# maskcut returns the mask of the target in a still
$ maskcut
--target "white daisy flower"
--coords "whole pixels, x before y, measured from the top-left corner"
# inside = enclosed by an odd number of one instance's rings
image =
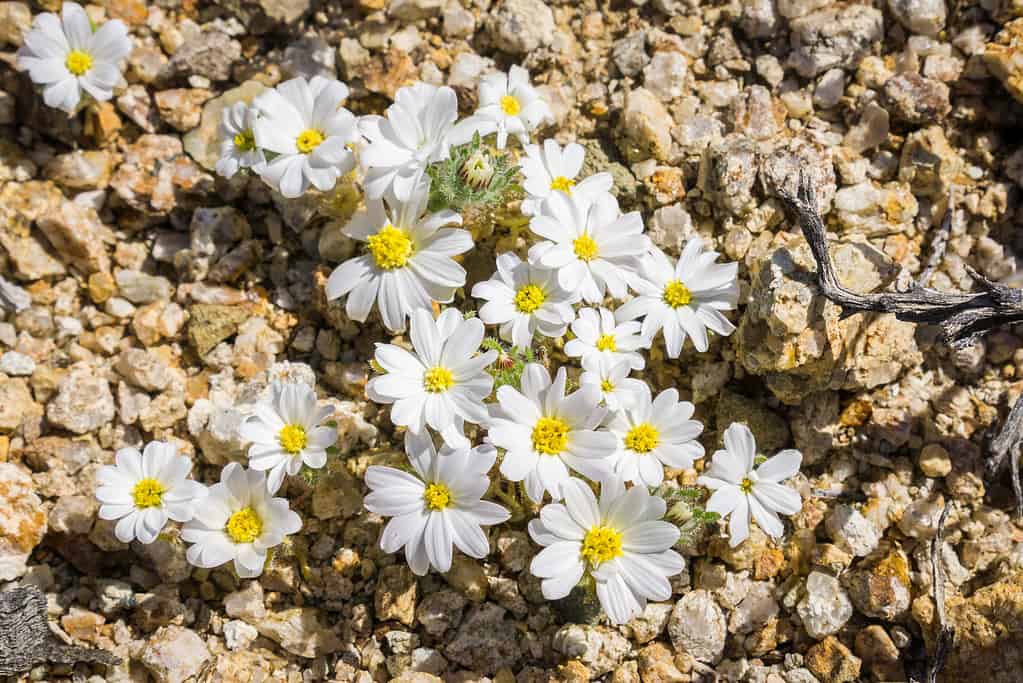
[[[343,263],[333,271],[326,285],[327,299],[332,300],[348,295],[346,311],[349,318],[361,322],[366,320],[376,301],[385,326],[393,332],[404,331],[407,317],[417,308],[430,308],[432,301],[451,303],[455,290],[465,285],[466,271],[451,258],[472,249],[473,241],[469,231],[442,227],[449,225],[461,225],[461,216],[449,210],[431,214],[425,212],[428,199],[427,186],[421,185],[406,203],[389,196],[384,200],[367,200],[365,209],[356,214],[343,230],[344,234],[366,244],[367,253]]]
[[[517,137],[522,145],[529,143],[529,134],[545,122],[553,122],[554,118],[549,105],[529,82],[529,72],[518,65],[511,67],[509,73],[497,72],[483,77],[480,84],[478,109],[474,114],[457,125],[452,137],[461,142],[470,140],[475,131],[482,136],[497,133],[496,145],[500,150],[505,148],[509,134]]]
[[[668,577],[678,574],[685,568],[683,558],[671,548],[681,534],[675,525],[661,520],[666,510],[664,499],[650,495],[642,485],[626,490],[621,482],[613,478],[602,483],[599,502],[590,487],[581,480],[572,478],[563,485],[565,504],[547,504],[527,526],[534,541],[545,548],[532,559],[530,572],[541,579],[541,589],[545,598],[552,600],[565,598],[586,572],[594,578],[598,600],[612,623],[620,625],[641,614],[648,600],[665,601],[671,599],[672,591]]]
[[[472,296],[487,301],[479,310],[479,317],[484,323],[500,325],[500,337],[521,349],[529,348],[535,332],[547,337],[559,337],[564,334],[576,315],[572,306],[579,297],[559,287],[555,273],[524,262],[513,252],[505,252],[496,258],[497,271],[489,280],[477,283],[472,290]]]
[[[81,100],[83,91],[99,102],[111,99],[114,89],[122,80],[122,65],[133,48],[125,23],[116,19],[107,21],[95,32],[86,11],[78,4],[67,2],[63,4],[61,17],[51,13],[43,13],[36,16],[31,30],[24,35],[24,44],[17,53],[17,63],[20,69],[27,70],[32,81],[43,87],[43,98],[46,105],[74,114]]]
[[[649,238],[643,234],[643,222],[638,211],[622,215],[616,200],[608,193],[592,199],[556,192],[546,199],[539,213],[530,218],[530,230],[544,239],[529,249],[529,262],[557,271],[560,286],[569,291],[579,291],[586,302],[599,304],[608,294],[617,299],[624,298],[628,289],[628,281],[638,266],[640,258],[652,248]]]
[[[241,169],[253,169],[256,173],[260,172],[265,161],[265,155],[255,142],[254,127],[259,114],[257,109],[248,105],[244,102],[238,102],[224,109],[219,129],[221,144],[221,155],[216,165],[217,174],[230,179]]]
[[[750,520],[754,520],[767,535],[777,539],[784,535],[784,527],[778,513],[789,515],[799,512],[802,506],[800,493],[780,483],[798,473],[802,458],[800,451],[789,449],[781,451],[755,468],[756,446],[754,435],[743,423],[732,423],[724,433],[725,449],[714,452],[711,466],[697,479],[697,483],[714,491],[707,503],[706,510],[729,518],[730,546],[735,547],[749,536]]]
[[[429,309],[417,309],[411,316],[410,335],[414,353],[392,344],[376,344],[375,360],[386,372],[369,380],[366,390],[369,397],[379,403],[393,404],[391,418],[395,425],[407,427],[411,432],[422,433],[427,425],[440,433],[447,445],[454,447],[468,447],[469,443],[463,434],[463,422],[483,424],[489,415],[483,401],[492,392],[493,378],[485,369],[498,358],[498,352],[493,350],[477,355],[484,335],[484,324],[476,318],[466,320],[457,309],[447,308],[435,321]]]
[[[703,251],[703,240],[694,237],[686,245],[674,268],[666,255],[656,248],[641,260],[639,276],[631,282],[639,295],[622,305],[614,312],[618,321],[632,320],[643,317],[642,335],[650,341],[659,330],[663,331],[668,356],[676,359],[680,354],[686,337],[691,338],[696,349],[702,353],[709,347],[707,329],[724,336],[730,335],[736,328],[720,312],[735,309],[739,293],[737,278],[738,264],[733,262],[721,264],[714,263],[719,253],[712,251]]]
[[[609,355],[597,354],[584,359],[582,363],[584,371],[580,377],[580,386],[592,386],[599,391],[603,404],[611,411],[634,405],[638,398],[638,394],[647,388],[645,382],[638,379],[628,377],[631,371],[628,361],[614,358]]]
[[[457,118],[457,97],[453,89],[418,82],[413,85],[400,88],[395,95],[395,102],[385,111],[386,116],[366,115],[359,120],[359,127],[366,141],[360,152],[360,161],[365,170],[364,184],[367,197],[378,200],[390,189],[400,199],[408,199],[423,179],[428,164],[448,158],[450,141],[448,136]]]
[[[424,576],[431,566],[441,574],[451,570],[453,545],[470,557],[482,559],[490,552],[489,540],[482,527],[500,524],[510,517],[506,509],[492,502],[481,500],[490,483],[487,473],[496,460],[496,449],[485,444],[470,450],[467,445],[457,449],[443,447],[437,452],[427,431],[417,435],[407,431],[405,443],[413,474],[391,467],[371,466],[366,471],[365,480],[371,491],[364,499],[364,505],[371,512],[392,517],[381,534],[380,546],[386,553],[393,553],[404,547],[408,564],[416,575]]]
[[[525,365],[521,379],[521,392],[510,385],[501,386],[497,392],[498,407],[493,405],[487,440],[506,451],[499,471],[510,481],[524,481],[527,493],[534,502],[541,501],[546,490],[555,501],[563,498],[562,487],[570,478],[569,470],[574,470],[593,480],[604,479],[610,472],[610,457],[616,448],[616,439],[607,431],[596,431],[608,411],[599,405],[600,393],[594,386],[584,386],[566,397],[565,388],[567,375],[565,368],[560,368],[553,382],[545,368],[536,362]]]
[[[302,528],[302,521],[298,514],[290,509],[287,499],[272,497],[267,488],[265,473],[253,470],[246,470],[238,463],[230,463],[222,469],[220,482],[209,487],[209,496],[193,518],[182,529],[181,538],[190,545],[186,552],[186,559],[194,566],[211,569],[233,561],[235,570],[240,578],[253,578],[261,575],[267,556],[267,551],[283,542],[285,536],[297,533]]]
[[[359,137],[356,117],[341,105],[350,93],[348,87],[338,80],[315,76],[310,81],[298,76],[256,96],[252,106],[260,113],[254,124],[255,146],[276,155],[261,168],[261,175],[265,182],[288,199],[301,196],[311,185],[322,192],[334,188],[339,177],[354,168],[355,158],[352,150]]]
[[[636,403],[616,413],[607,421],[606,426],[618,439],[618,447],[613,458],[614,473],[625,481],[648,487],[657,487],[664,481],[664,466],[679,469],[692,469],[695,460],[704,457],[704,447],[696,440],[703,430],[703,425],[692,418],[694,411],[693,403],[679,400],[678,391],[673,388],[663,391],[653,400],[649,388],[644,382]]]
[[[613,178],[610,173],[602,172],[587,177],[577,182],[576,178],[581,170],[585,155],[584,147],[576,143],[571,143],[562,148],[554,139],[545,139],[542,148],[536,144],[526,145],[524,149],[525,155],[520,159],[519,166],[524,178],[523,187],[528,196],[522,201],[521,210],[524,215],[533,215],[539,212],[543,201],[554,193],[559,192],[592,200],[598,196],[609,192],[613,185]]]
[[[337,429],[321,424],[334,413],[331,406],[320,407],[314,389],[307,384],[296,382],[273,382],[269,399],[255,404],[252,415],[243,422],[238,431],[239,437],[251,443],[248,450],[249,467],[258,471],[268,471],[267,486],[271,494],[280,488],[285,476],[298,474],[304,464],[315,469],[324,467],[327,457],[326,449],[334,445],[337,439]]]
[[[566,342],[564,349],[567,356],[580,358],[583,363],[592,356],[606,355],[616,360],[626,360],[633,371],[645,368],[645,361],[642,354],[636,350],[649,347],[649,342],[640,335],[641,323],[635,322],[617,323],[613,312],[606,308],[581,308],[578,312],[578,317],[571,325],[571,329],[576,338]]]

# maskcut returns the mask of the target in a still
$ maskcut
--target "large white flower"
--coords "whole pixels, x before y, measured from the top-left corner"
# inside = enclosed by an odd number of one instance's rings
[[[254,125],[255,145],[276,155],[262,167],[261,174],[265,182],[289,199],[301,196],[311,185],[322,192],[334,188],[339,177],[354,168],[355,160],[352,148],[359,138],[356,117],[342,105],[349,93],[348,87],[338,80],[315,76],[310,81],[298,76],[258,95],[252,104],[260,114]]]
[[[580,377],[580,386],[592,386],[599,390],[604,406],[613,411],[634,405],[639,399],[638,395],[645,390],[649,393],[647,386],[642,380],[629,377],[631,369],[627,360],[617,359],[607,354],[597,354],[585,358],[582,363],[584,371]]]
[[[561,289],[554,272],[523,262],[515,253],[507,252],[498,256],[496,260],[497,270],[489,280],[477,283],[472,290],[472,296],[487,301],[479,310],[479,317],[485,324],[500,324],[500,337],[521,349],[530,348],[535,332],[548,337],[558,337],[564,334],[575,316],[572,304],[578,301],[578,295]]]
[[[591,198],[557,192],[546,199],[539,212],[530,219],[530,230],[544,239],[529,249],[529,261],[557,272],[559,284],[568,291],[579,291],[583,299],[590,303],[601,303],[607,293],[618,300],[626,295],[629,279],[639,265],[639,259],[651,249],[649,238],[643,234],[643,222],[638,211],[622,215],[612,194],[604,194]]]
[[[523,146],[529,142],[529,134],[544,122],[552,122],[554,118],[549,105],[529,82],[529,73],[522,66],[511,66],[509,73],[497,72],[483,77],[480,84],[478,108],[474,115],[460,122],[453,133],[453,137],[460,142],[468,141],[476,131],[482,136],[496,132],[498,149],[505,149],[509,134],[517,137]]]
[[[754,434],[742,423],[732,423],[724,433],[725,449],[714,452],[711,466],[696,482],[714,491],[707,503],[706,510],[729,518],[730,545],[735,547],[748,537],[751,518],[755,520],[764,532],[775,539],[784,535],[784,527],[778,513],[793,515],[801,509],[800,493],[780,483],[798,473],[802,457],[798,450],[785,449],[755,468],[756,446]]]
[[[366,209],[356,214],[343,230],[346,235],[366,244],[368,253],[345,262],[333,271],[326,285],[327,299],[332,300],[347,295],[346,312],[351,319],[364,322],[377,301],[385,327],[394,332],[404,331],[408,315],[418,308],[430,308],[432,301],[451,303],[456,289],[465,285],[466,271],[451,258],[472,248],[473,241],[469,231],[442,227],[461,224],[461,216],[449,210],[431,214],[425,212],[428,199],[426,186],[422,185],[405,203],[389,196],[382,200],[368,200]]]
[[[366,171],[364,184],[368,198],[378,199],[391,189],[399,199],[408,199],[422,181],[428,164],[448,158],[450,144],[448,136],[457,118],[457,96],[449,86],[439,87],[418,81],[414,85],[401,88],[395,93],[395,101],[385,112],[386,116],[368,115],[360,119],[359,126],[366,142],[360,153],[360,161]]]
[[[667,506],[661,498],[650,495],[644,486],[635,486],[626,491],[620,480],[612,479],[602,483],[599,503],[590,487],[579,479],[571,479],[563,485],[565,504],[548,504],[540,510],[539,518],[531,521],[528,527],[532,539],[545,548],[532,559],[530,572],[541,579],[542,594],[549,600],[564,598],[587,572],[593,577],[599,602],[613,624],[623,624],[642,613],[648,600],[663,601],[670,599],[673,593],[667,577],[679,574],[684,568],[683,558],[671,548],[681,534],[675,525],[661,520]]]
[[[186,523],[181,533],[181,538],[192,545],[186,550],[186,559],[194,566],[211,569],[232,561],[239,578],[254,578],[262,573],[268,550],[282,543],[285,536],[297,533],[303,525],[298,514],[291,510],[286,499],[272,497],[267,488],[265,474],[259,471],[243,469],[239,463],[230,463],[221,470],[220,482],[209,487],[209,495],[192,520]]]
[[[364,499],[364,506],[372,512],[392,517],[381,534],[380,545],[386,553],[393,553],[404,547],[408,564],[416,575],[425,575],[431,566],[441,574],[451,569],[453,545],[470,557],[482,559],[490,552],[489,542],[482,527],[500,524],[509,518],[509,512],[498,504],[481,500],[489,485],[488,472],[496,460],[496,450],[487,444],[470,450],[467,445],[457,449],[444,448],[437,452],[427,431],[417,435],[407,431],[405,445],[414,474],[388,467],[372,466],[367,469],[365,480],[371,491]]]
[[[666,255],[656,248],[641,260],[639,276],[631,282],[639,295],[624,304],[615,311],[616,320],[624,321],[643,317],[642,335],[650,341],[659,330],[663,331],[668,357],[678,358],[687,336],[691,338],[696,349],[703,353],[709,346],[707,329],[724,336],[730,335],[736,328],[720,312],[735,309],[740,289],[737,280],[738,264],[733,262],[721,264],[715,263],[719,253],[712,251],[703,251],[704,244],[700,238],[692,238],[686,245],[674,268]]]
[[[126,25],[122,21],[115,19],[106,22],[94,32],[89,17],[81,6],[75,3],[65,2],[60,17],[52,13],[44,13],[36,16],[32,29],[24,35],[24,44],[17,53],[18,68],[27,70],[32,81],[43,86],[43,99],[48,106],[60,109],[70,114],[74,113],[80,103],[83,90],[97,101],[111,100],[114,88],[122,81],[122,62],[133,49]]]
[[[190,459],[177,453],[176,446],[170,443],[154,441],[147,444],[142,453],[132,448],[119,449],[115,456],[116,466],[105,465],[96,472],[98,487],[94,495],[101,504],[98,515],[103,520],[119,520],[114,529],[115,535],[122,543],[130,543],[134,538],[145,544],[153,543],[168,521],[187,522],[194,516],[197,507],[206,495],[206,488],[200,483],[186,478],[192,467]]]
[[[543,201],[554,193],[559,192],[592,200],[602,194],[608,193],[613,185],[613,177],[607,172],[596,173],[577,182],[576,178],[581,170],[585,155],[584,147],[576,143],[571,143],[562,148],[554,139],[545,139],[542,146],[535,144],[525,145],[525,155],[518,164],[524,177],[523,188],[528,196],[522,202],[521,210],[526,215],[534,215],[540,211]]]
[[[694,460],[704,457],[704,448],[697,440],[703,429],[702,423],[691,419],[694,412],[693,403],[679,400],[678,390],[671,388],[663,391],[653,400],[649,387],[644,383],[636,403],[614,414],[607,423],[607,428],[618,438],[618,448],[614,456],[614,472],[625,481],[648,487],[656,487],[663,482],[664,466],[680,469],[692,468]]]
[[[589,357],[605,355],[617,360],[626,360],[633,371],[644,369],[645,361],[638,349],[648,348],[649,342],[640,335],[641,325],[637,322],[617,323],[613,312],[603,307],[598,309],[582,308],[578,311],[578,317],[571,325],[571,329],[576,338],[566,342],[564,349],[568,357],[579,357],[584,364]]]
[[[533,501],[540,502],[546,490],[555,501],[563,498],[562,487],[570,478],[570,468],[594,480],[604,479],[610,472],[610,458],[617,443],[612,433],[597,430],[607,411],[599,405],[601,393],[593,386],[584,386],[566,397],[565,392],[567,375],[565,368],[560,368],[553,382],[547,370],[540,364],[530,363],[525,366],[521,378],[521,392],[510,385],[501,386],[497,392],[498,406],[491,406],[492,414],[488,436],[490,442],[507,451],[501,464],[500,472],[510,481],[524,481],[527,493]]]
[[[463,422],[482,424],[487,420],[488,413],[483,401],[492,392],[493,378],[485,369],[497,359],[498,352],[493,350],[477,355],[484,333],[484,324],[476,318],[465,320],[458,309],[448,308],[435,320],[428,309],[418,309],[412,313],[410,335],[414,353],[392,344],[376,344],[375,360],[386,372],[371,379],[367,386],[367,395],[378,403],[393,403],[391,421],[416,433],[424,432],[426,424],[439,432],[447,444],[453,447],[468,446],[469,442],[463,435]]]
[[[334,411],[330,406],[319,407],[314,389],[307,384],[296,382],[273,382],[268,400],[256,403],[252,413],[239,428],[239,437],[251,443],[248,450],[249,466],[256,471],[268,471],[267,485],[270,493],[277,492],[286,475],[296,476],[304,464],[315,469],[324,467],[327,457],[326,449],[334,445],[337,439],[336,429],[322,424]]]
[[[226,178],[231,178],[241,169],[253,169],[256,173],[260,172],[265,161],[264,151],[256,145],[254,131],[255,123],[259,113],[257,109],[248,105],[244,102],[238,102],[224,109],[219,127],[221,156],[216,165],[216,172]]]

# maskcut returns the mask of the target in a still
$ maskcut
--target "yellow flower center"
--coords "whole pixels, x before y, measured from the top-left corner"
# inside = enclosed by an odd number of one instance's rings
[[[75,76],[80,76],[91,70],[93,63],[93,58],[89,53],[79,50],[73,50],[68,53],[65,63],[68,70]]]
[[[544,304],[546,297],[544,291],[538,286],[534,284],[528,284],[518,290],[514,298],[515,304],[518,310],[523,313],[529,314],[540,308]]]
[[[549,455],[556,455],[561,453],[567,445],[567,436],[569,429],[569,425],[559,418],[547,417],[541,417],[537,422],[532,432],[532,441],[534,449],[538,452]]]
[[[308,154],[315,150],[325,139],[324,133],[316,129],[306,129],[300,134],[296,140],[296,146],[301,153]]]
[[[236,543],[240,544],[253,542],[262,534],[263,522],[257,513],[250,507],[245,507],[232,514],[227,523],[226,530],[229,537]]]
[[[615,336],[611,334],[604,334],[599,337],[596,343],[596,348],[601,351],[606,351],[615,352],[617,348]]]
[[[748,478],[744,478],[740,484],[740,488],[743,493],[748,494],[752,492],[754,484],[752,480]]]
[[[580,555],[595,566],[623,555],[622,546],[622,534],[610,526],[595,526],[588,531],[584,538]]]
[[[601,383],[601,390],[606,393],[614,391],[614,386],[610,380],[604,379]]]
[[[446,368],[438,366],[430,369],[425,372],[423,378],[424,387],[428,392],[435,393],[439,393],[449,390],[455,383],[452,372]]]
[[[630,450],[637,453],[645,454],[656,448],[659,442],[659,433],[653,426],[648,423],[642,423],[635,426],[628,431],[624,439],[625,446]]]
[[[413,243],[405,232],[388,223],[377,233],[368,237],[367,244],[377,266],[382,269],[389,270],[400,268],[405,266],[413,251]]]
[[[301,452],[307,446],[308,440],[308,436],[306,430],[303,426],[296,424],[286,424],[279,432],[278,439],[281,446],[286,452],[293,455]]]
[[[564,176],[556,176],[552,181],[550,185],[550,190],[560,191],[571,195],[571,189],[576,183],[575,181]]]
[[[424,495],[424,500],[428,509],[433,510],[442,510],[448,507],[452,504],[452,496],[450,491],[444,484],[436,483],[431,483],[426,488]]]
[[[511,95],[506,95],[501,98],[500,103],[501,108],[504,113],[509,116],[515,116],[519,114],[521,110],[521,104],[517,98]]]
[[[598,253],[598,246],[591,236],[584,234],[574,240],[573,245],[575,255],[580,259],[587,262],[597,257]]]
[[[692,299],[691,291],[679,280],[672,280],[665,286],[663,294],[663,299],[665,303],[674,308],[689,304]]]
[[[246,152],[253,151],[256,147],[253,131],[249,130],[245,130],[234,136],[233,141],[234,145],[239,151]]]
[[[152,478],[144,478],[136,483],[133,489],[132,494],[133,500],[136,507],[142,509],[156,507],[162,505],[162,496],[166,491],[165,486],[157,480]]]

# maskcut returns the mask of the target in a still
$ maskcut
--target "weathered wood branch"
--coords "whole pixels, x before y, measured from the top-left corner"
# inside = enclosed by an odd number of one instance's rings
[[[911,683],[937,683],[937,677],[944,668],[954,643],[955,629],[948,625],[945,607],[945,579],[941,557],[941,549],[943,542],[944,528],[950,506],[947,502],[938,521],[938,525],[935,535],[931,540],[929,550],[932,579],[932,598],[935,604],[935,611],[938,627],[933,650],[926,654],[922,673],[916,675],[910,674]]]
[[[1017,399],[997,434],[991,439],[988,445],[989,456],[985,464],[985,477],[988,481],[992,481],[999,477],[1008,465],[1016,503],[1017,516],[1023,518],[1023,485],[1021,487],[1019,461],[1023,447],[1023,399]]]

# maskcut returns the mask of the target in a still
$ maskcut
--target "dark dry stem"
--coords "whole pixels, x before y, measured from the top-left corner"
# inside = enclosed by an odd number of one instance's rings
[[[910,676],[912,683],[937,683],[937,677],[944,667],[952,650],[955,634],[955,629],[948,625],[945,609],[945,580],[941,556],[945,523],[951,505],[947,502],[939,519],[936,532],[930,543],[930,562],[932,577],[932,597],[934,601],[938,626],[933,652],[926,655],[923,677]]]
[[[1023,445],[1023,400],[1017,399],[997,434],[990,441],[988,450],[990,454],[985,464],[986,480],[993,481],[1009,466],[1011,480],[1016,502],[1017,517],[1023,518],[1023,487],[1020,480],[1019,461],[1021,449]]]
[[[944,258],[951,232],[954,216],[954,193],[955,185],[949,188],[946,211],[940,225],[931,242],[931,252],[925,267],[917,281],[919,286],[926,287],[929,283],[931,278]]]

